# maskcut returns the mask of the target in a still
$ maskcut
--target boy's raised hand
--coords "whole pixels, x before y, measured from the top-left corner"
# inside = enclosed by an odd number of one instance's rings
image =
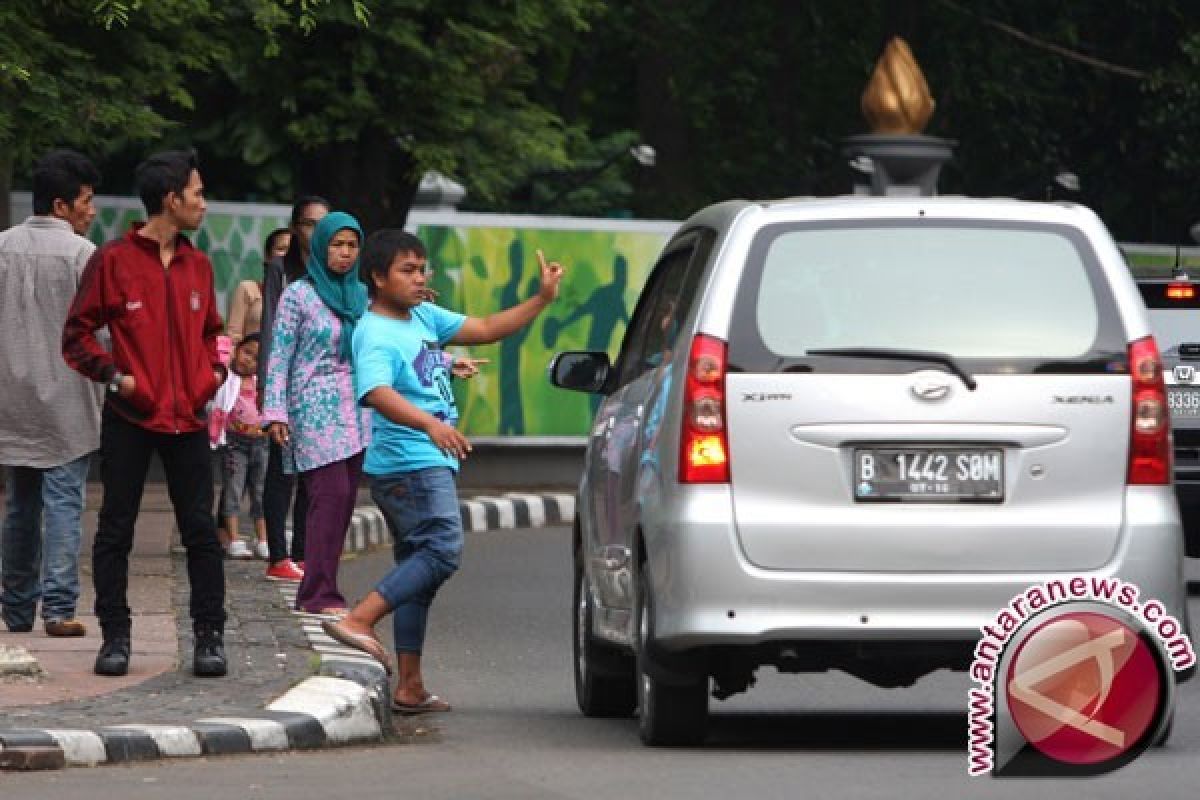
[[[564,270],[559,262],[547,262],[542,250],[538,248],[536,252],[540,268],[540,286],[539,295],[548,303],[556,299],[559,290],[559,286]]]

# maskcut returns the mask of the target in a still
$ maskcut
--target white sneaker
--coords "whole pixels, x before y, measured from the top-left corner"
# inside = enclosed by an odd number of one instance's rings
[[[230,545],[228,551],[230,558],[239,559],[249,559],[254,558],[254,554],[244,541],[240,539],[235,539]]]
[[[267,560],[269,557],[269,549],[266,541],[257,541],[254,546],[254,552],[257,557],[262,560]]]

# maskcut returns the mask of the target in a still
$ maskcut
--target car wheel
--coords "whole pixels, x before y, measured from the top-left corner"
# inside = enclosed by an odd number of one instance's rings
[[[1167,745],[1173,731],[1174,716],[1172,711],[1172,715],[1161,732],[1154,741],[1152,746],[1155,748],[1161,748]]]
[[[644,744],[654,746],[682,746],[700,744],[706,736],[708,709],[708,677],[704,676],[690,681],[683,679],[666,682],[657,677],[651,654],[653,635],[652,621],[653,599],[648,579],[642,570],[639,575],[636,609],[637,631],[637,696],[639,712],[639,735]]]
[[[573,612],[573,632],[574,678],[577,703],[582,713],[589,717],[628,717],[636,707],[637,695],[632,659],[610,647],[596,641],[591,632],[593,611],[591,593],[588,589],[586,574],[581,564],[576,566]]]

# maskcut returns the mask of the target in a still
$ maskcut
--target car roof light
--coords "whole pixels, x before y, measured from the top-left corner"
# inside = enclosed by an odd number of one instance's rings
[[[1195,298],[1195,288],[1193,284],[1189,282],[1171,282],[1166,289],[1166,298],[1174,300],[1190,300]]]

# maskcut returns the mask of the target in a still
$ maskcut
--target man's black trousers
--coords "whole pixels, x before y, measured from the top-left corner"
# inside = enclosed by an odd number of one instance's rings
[[[103,413],[101,436],[101,474],[104,492],[93,549],[93,575],[96,598],[95,611],[105,639],[130,634],[131,614],[127,601],[129,557],[151,455],[157,451],[164,467],[168,491],[186,554],[191,593],[190,612],[195,628],[223,630],[225,586],[222,549],[217,539],[213,514],[213,479],[207,430],[178,434],[152,432],[128,421],[106,406]]]

